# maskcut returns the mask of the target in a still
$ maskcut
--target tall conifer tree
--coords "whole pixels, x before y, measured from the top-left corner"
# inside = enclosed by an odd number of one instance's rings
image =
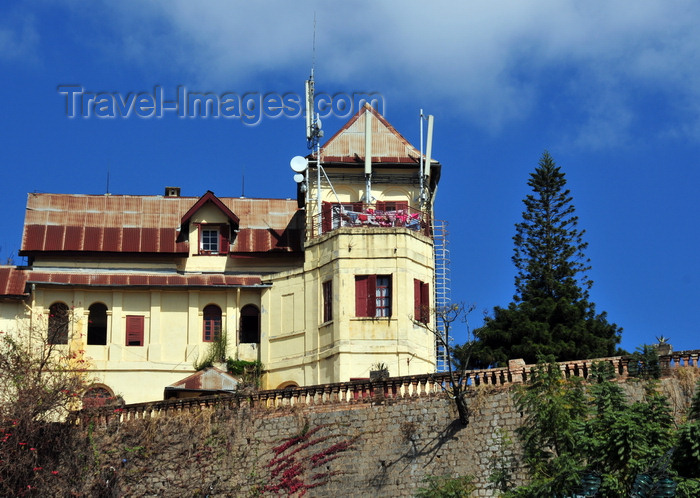
[[[535,363],[539,355],[552,355],[557,361],[612,356],[620,339],[621,328],[607,322],[606,313],[596,315],[594,303],[589,302],[589,290],[592,284],[585,274],[591,268],[584,252],[588,245],[583,240],[584,230],[580,230],[569,190],[565,189],[566,177],[546,150],[527,183],[534,191],[524,199],[525,209],[522,222],[516,224],[515,247],[512,259],[517,269],[514,301],[507,308],[495,307],[492,317],[486,317],[484,326],[474,332],[478,342],[472,355],[477,365],[505,364],[508,359],[523,358],[528,363]]]

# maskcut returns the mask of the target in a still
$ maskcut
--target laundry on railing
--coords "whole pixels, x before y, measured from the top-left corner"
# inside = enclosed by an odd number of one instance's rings
[[[422,221],[421,213],[417,212],[411,213],[406,210],[393,210],[382,211],[371,208],[364,209],[360,211],[347,209],[342,205],[333,205],[330,211],[331,219],[330,228],[366,226],[385,227],[405,227],[417,231],[421,229]]]

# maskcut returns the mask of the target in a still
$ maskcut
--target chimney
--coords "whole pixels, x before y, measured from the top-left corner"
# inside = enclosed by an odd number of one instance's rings
[[[180,197],[180,187],[165,187],[165,197]]]

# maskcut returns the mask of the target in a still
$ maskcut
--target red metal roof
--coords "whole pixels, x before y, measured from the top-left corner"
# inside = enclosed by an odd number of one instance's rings
[[[261,277],[218,274],[173,274],[169,275],[159,274],[117,273],[74,273],[59,271],[49,271],[33,270],[26,272],[25,280],[30,283],[63,285],[61,284],[100,286],[115,286],[174,287],[236,287],[261,285]]]
[[[21,256],[39,252],[90,252],[176,254],[184,255],[188,253],[188,242],[177,240],[183,217],[192,215],[192,209],[214,199],[217,206],[244,231],[244,237],[236,237],[230,250],[234,252],[301,251],[302,217],[296,216],[297,201],[278,199],[217,198],[210,191],[201,198],[186,197],[50,194],[28,194]]]
[[[26,277],[26,272],[11,266],[0,266],[0,297],[23,297],[26,295],[25,288],[27,282]]]

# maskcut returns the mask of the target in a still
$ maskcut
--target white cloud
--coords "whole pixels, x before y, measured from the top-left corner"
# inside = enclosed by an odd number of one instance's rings
[[[615,143],[615,134],[626,134],[640,103],[624,94],[633,85],[642,97],[652,94],[686,108],[699,97],[700,65],[698,58],[700,5],[689,0],[609,1],[544,0],[479,2],[437,1],[432,3],[367,1],[347,3],[268,1],[264,3],[213,1],[203,4],[186,1],[163,0],[146,4],[133,1],[104,3],[102,7],[110,16],[86,16],[84,20],[109,18],[120,44],[107,47],[118,56],[143,66],[186,76],[204,85],[235,87],[265,81],[289,82],[306,76],[311,65],[314,11],[317,17],[316,56],[319,85],[328,88],[391,91],[391,100],[404,103],[426,94],[446,111],[462,115],[492,131],[526,118],[547,102],[578,103],[589,108],[578,141],[589,139],[601,145],[601,137],[592,137],[593,123],[604,114],[619,116],[604,123],[606,142]]]
[[[35,26],[35,20],[32,15],[16,12],[4,13],[3,19],[0,23],[0,60],[8,61],[13,60],[35,61],[37,57],[37,51],[39,40],[39,36]]]

